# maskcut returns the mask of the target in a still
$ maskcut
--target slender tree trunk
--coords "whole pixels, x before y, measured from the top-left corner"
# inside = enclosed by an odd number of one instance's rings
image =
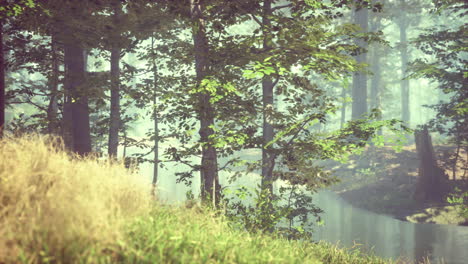
[[[382,89],[381,86],[381,78],[382,80],[381,73],[381,58],[383,54],[380,54],[381,50],[379,44],[377,43],[373,45],[372,51],[372,55],[371,68],[373,75],[371,81],[370,94],[371,92],[370,99],[370,108],[376,108],[382,111],[381,98]],[[381,29],[381,17],[377,14],[375,14],[379,17],[376,17],[371,29],[372,32],[375,32]],[[382,129],[379,129],[378,134],[382,136]],[[379,120],[383,119],[380,115]]]
[[[5,125],[5,106],[6,108],[5,99],[5,63],[4,59],[3,38],[3,21],[4,20],[0,19],[0,139],[3,138],[3,132]]]
[[[117,158],[119,140],[120,116],[120,57],[121,49],[118,44],[120,36],[119,30],[117,27],[116,32],[117,32],[114,37],[114,44],[112,44],[111,53],[110,63],[111,85],[111,93],[109,129],[108,149],[108,153],[109,157],[113,158]],[[120,17],[121,9],[120,3],[115,5],[114,11],[113,18],[115,25],[118,25]]]
[[[60,126],[58,118],[58,98],[59,72],[59,65],[58,50],[56,38],[53,34],[51,37],[51,45],[52,67],[52,75],[49,81],[50,97],[49,104],[47,109],[48,131],[49,134],[58,135]]]
[[[213,125],[214,127],[214,110],[210,101],[211,96],[207,92],[201,91],[198,95],[198,108],[200,123],[200,128],[199,133],[202,146],[201,173],[201,193],[202,201],[212,201],[214,206],[219,205],[220,193],[220,188],[218,174],[217,152],[211,141],[210,136],[214,134]],[[191,5],[192,31],[194,43],[196,76],[197,80],[197,85],[200,86],[203,79],[208,75],[209,69],[209,51],[208,40],[206,36],[205,22],[203,16],[203,2],[198,0],[190,0]]]
[[[123,134],[124,138],[123,147],[123,152],[122,156],[125,160],[126,155],[127,145],[128,145],[127,142],[128,144],[127,137],[127,132],[125,128],[124,129]]]
[[[381,75],[380,62],[380,58],[382,54],[379,54],[379,47],[378,42],[372,46],[372,54],[371,67],[372,73],[370,95],[370,108],[380,108],[380,89]],[[370,31],[375,32],[380,30],[381,25],[381,21],[380,17],[376,17]]]
[[[343,98],[343,102],[341,110],[340,128],[340,129],[343,128],[344,124],[346,121],[346,110],[347,104],[345,100],[345,99],[347,92],[345,87],[343,87],[342,89],[341,96],[342,100]]]
[[[155,194],[157,185],[158,177],[159,155],[159,129],[157,103],[158,103],[157,84],[157,71],[156,62],[153,54],[152,62],[153,70],[153,82],[154,88],[153,93],[154,91],[153,100],[153,107],[154,129],[155,133],[154,140],[154,157],[153,178],[152,182],[153,190],[153,194]],[[151,38],[151,43],[152,51],[154,51],[154,38]]]
[[[120,47],[114,46],[111,51],[111,101],[109,127],[109,134],[108,151],[109,157],[116,158],[118,149],[119,140],[118,136],[120,124],[120,69],[119,65],[120,61],[120,51],[121,53]]]
[[[262,189],[267,190],[271,193],[273,193],[273,178],[274,158],[273,153],[271,153],[272,146],[266,147],[266,144],[274,139],[274,134],[273,127],[269,120],[271,120],[270,116],[273,111],[274,98],[273,93],[274,85],[270,76],[265,76],[262,81],[262,93],[263,115],[263,128],[262,161],[262,182],[261,180]],[[270,17],[272,14],[272,0],[265,0],[263,7],[262,32],[263,34],[263,48],[264,52],[268,53],[268,51],[271,47],[272,43],[272,38],[270,34],[271,28],[271,22]]]
[[[371,80],[371,108],[376,108],[380,110],[382,110],[381,99],[381,76],[380,59],[380,55],[377,47],[374,47],[373,51],[372,68],[373,76]],[[382,135],[382,129],[379,129],[378,132],[379,135]],[[382,120],[381,114],[378,118],[378,120]]]
[[[409,79],[404,79],[407,71],[408,57],[408,50],[407,31],[408,23],[405,15],[403,15],[400,19],[399,27],[400,31],[400,38],[401,52],[400,51],[401,58],[401,72],[402,72],[400,84],[401,88],[401,107],[402,121],[408,125],[410,121],[409,94]],[[400,1],[404,4],[404,0]]]
[[[371,66],[373,75],[371,81],[371,103],[370,107],[373,108],[380,108],[380,85],[381,79],[380,58],[380,54],[378,54],[378,48],[374,46]]]
[[[65,83],[66,89],[69,93],[71,101],[68,101],[70,114],[67,118],[72,118],[68,121],[71,129],[71,133],[73,142],[73,146],[72,150],[76,153],[83,156],[91,152],[90,124],[89,115],[88,98],[86,94],[86,87],[84,87],[86,74],[85,60],[86,61],[84,49],[77,45],[77,41],[74,42],[66,43],[64,48],[65,74]]]
[[[352,99],[353,99],[352,108],[352,119],[356,119],[360,117],[367,112],[367,77],[365,73],[359,72],[355,72],[353,76]],[[358,24],[362,28],[362,32],[368,32],[368,12],[367,8],[363,8],[355,11],[354,16],[354,23]],[[356,59],[358,63],[367,63],[367,53],[362,53],[358,55],[357,54]],[[357,40],[356,43],[359,46],[363,48],[367,48],[367,43],[361,40]]]
[[[452,180],[454,181],[456,180],[457,164],[460,156],[461,146],[462,148],[462,143],[460,139],[460,131],[458,131],[456,137],[454,138],[458,139],[456,141],[456,150],[453,162],[452,169]],[[456,126],[458,126],[460,125],[458,121]]]

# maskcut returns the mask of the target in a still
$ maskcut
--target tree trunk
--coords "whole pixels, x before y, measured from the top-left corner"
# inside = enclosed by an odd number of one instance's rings
[[[155,133],[154,138],[154,157],[153,178],[152,183],[153,189],[153,193],[155,196],[158,178],[159,155],[159,133],[158,112],[157,105],[158,101],[157,86],[157,70],[155,58],[153,57],[152,61],[153,71],[153,83],[154,87],[153,92],[154,92],[153,99],[153,107],[154,129]],[[151,45],[153,52],[154,50],[154,38],[151,38]]]
[[[343,128],[346,121],[346,110],[347,104],[345,100],[345,99],[347,92],[345,87],[342,88],[341,97],[343,100],[341,111],[340,128],[341,129]]]
[[[217,152],[210,138],[214,133],[213,127],[214,125],[214,110],[210,101],[211,96],[205,91],[198,92],[198,111],[200,123],[200,128],[199,133],[202,146],[201,173],[201,196],[203,202],[211,201],[215,207],[219,204],[220,194],[220,188],[218,174]],[[194,43],[196,76],[197,80],[197,86],[200,86],[203,79],[208,75],[209,69],[209,53],[208,40],[206,36],[205,22],[203,16],[203,8],[202,1],[194,0],[190,0],[191,5],[192,31]]]
[[[113,158],[117,157],[118,146],[119,140],[118,136],[120,124],[120,69],[119,65],[120,61],[120,48],[116,46],[112,48],[111,53],[111,96],[109,128],[109,132],[108,151],[109,157]]]
[[[378,43],[373,45],[372,54],[371,68],[373,75],[371,81],[370,94],[371,92],[370,99],[370,109],[377,109],[382,110],[381,99],[382,88],[381,87],[381,69],[380,65],[381,61],[380,59],[382,55],[380,52],[380,47]],[[377,14],[376,20],[372,26],[371,31],[374,32],[380,30],[381,24],[381,17]],[[382,135],[382,129],[378,129],[378,135]],[[380,115],[379,120],[383,119]]]
[[[355,72],[353,76],[352,99],[353,99],[352,108],[352,120],[357,119],[367,112],[367,77],[365,73],[359,72]],[[360,25],[362,32],[368,32],[368,12],[367,8],[363,8],[354,11],[354,23]],[[356,59],[358,63],[367,63],[367,53],[362,53],[358,55],[357,54]],[[367,43],[362,40],[356,40],[356,44],[361,47],[367,49]]]
[[[108,152],[109,157],[116,158],[117,156],[119,140],[120,114],[120,56],[121,50],[119,44],[120,33],[117,33],[114,37],[112,46],[111,51],[110,65],[111,83],[111,93],[109,129]],[[118,3],[114,9],[113,21],[116,25],[118,24],[121,8]],[[117,27],[116,31],[120,30]]]
[[[60,124],[58,118],[58,97],[59,75],[59,62],[56,37],[53,34],[51,37],[51,45],[52,67],[52,74],[49,80],[50,97],[48,106],[47,111],[48,129],[48,133],[54,135],[59,135],[59,130]]]
[[[370,93],[371,93],[370,98],[370,108],[380,108],[380,85],[381,79],[380,58],[381,54],[379,54],[379,44],[377,43],[373,45],[372,52],[371,70],[372,70],[371,86]],[[371,31],[374,32],[380,30],[380,19],[381,18],[377,17],[375,22],[373,23]]]
[[[84,51],[84,49],[77,45],[77,41],[74,42],[66,43],[64,48],[65,74],[65,88],[69,93],[68,110],[69,112],[67,118],[72,118],[68,121],[73,143],[72,151],[83,156],[91,152],[90,126],[88,100],[86,93],[85,80],[85,56],[87,56]]]
[[[4,20],[0,19],[0,139],[3,138],[3,132],[5,125],[5,105],[6,107],[5,100],[5,63],[4,59],[3,38],[3,21]]]
[[[64,96],[63,100],[64,104],[63,108],[62,125],[62,136],[66,149],[73,151],[74,141],[73,142],[72,123],[72,115],[71,106],[72,98],[70,89],[65,81],[64,88]]]
[[[262,93],[263,115],[263,133],[262,135],[263,139],[262,148],[262,182],[261,180],[262,189],[267,190],[272,194],[273,192],[273,178],[274,158],[273,153],[271,153],[272,146],[266,147],[266,144],[274,139],[274,134],[273,127],[269,120],[271,120],[270,116],[274,109],[273,102],[274,104],[274,98],[273,93],[274,85],[270,76],[264,76],[262,82]],[[265,0],[263,7],[262,29],[263,37],[263,49],[266,54],[272,45],[271,30],[271,22],[270,17],[272,14],[272,0]]]
[[[425,127],[421,130],[416,130],[415,135],[416,147],[419,160],[419,165],[418,180],[414,194],[414,198],[419,201],[441,201],[446,190],[446,178],[443,170],[437,166],[437,164],[430,136],[427,127]]]
[[[400,82],[401,92],[401,107],[402,121],[408,125],[410,121],[409,94],[409,79],[404,79],[407,71],[408,57],[408,51],[407,32],[408,23],[405,14],[400,18],[399,24],[400,34],[400,42],[401,48],[400,52],[401,58],[401,78]],[[404,0],[400,1],[404,4]]]

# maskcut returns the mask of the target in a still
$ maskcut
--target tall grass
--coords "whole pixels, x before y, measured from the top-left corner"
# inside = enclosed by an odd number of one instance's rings
[[[73,157],[62,151],[60,145],[50,143],[57,139],[33,135],[7,139],[0,141],[0,263],[181,263],[330,263],[357,264],[392,263],[373,256],[365,256],[356,251],[351,252],[326,243],[315,244],[305,241],[289,241],[273,235],[252,234],[233,228],[223,217],[208,209],[198,208],[171,207],[151,201],[149,184],[141,183],[141,178],[124,168],[123,164],[88,158]]]
[[[0,262],[12,262],[21,258],[30,263],[44,262],[48,258],[70,264],[80,259],[84,259],[95,253],[90,248],[97,252],[104,251],[109,246],[123,239],[123,223],[130,218],[147,211],[150,207],[149,189],[142,183],[137,180],[137,176],[130,173],[121,164],[89,158],[71,157],[61,150],[60,144],[49,144],[56,139],[35,135],[31,135],[18,138],[7,138],[0,142]]]

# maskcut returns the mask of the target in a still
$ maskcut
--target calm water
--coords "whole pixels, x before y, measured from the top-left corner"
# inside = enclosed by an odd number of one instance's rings
[[[353,207],[334,193],[329,191],[322,191],[315,195],[315,201],[325,212],[322,216],[325,222],[325,226],[315,228],[315,240],[323,240],[334,243],[339,241],[341,245],[348,247],[358,244],[362,244],[361,248],[367,250],[372,249],[376,255],[387,258],[396,258],[401,255],[416,261],[429,255],[433,263],[462,264],[468,264],[468,227],[460,226],[429,224],[418,224],[402,221],[383,215],[376,214],[368,211]]]

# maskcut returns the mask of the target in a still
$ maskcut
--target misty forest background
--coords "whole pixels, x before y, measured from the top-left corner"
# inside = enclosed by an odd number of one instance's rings
[[[151,182],[156,187],[161,178],[172,177],[188,185],[199,179],[201,201],[214,207],[225,205],[227,182],[249,171],[261,170],[261,180],[257,190],[255,209],[250,211],[245,205],[231,201],[232,215],[252,215],[244,219],[247,228],[269,230],[275,227],[281,217],[291,219],[312,212],[320,212],[300,190],[314,191],[337,182],[337,178],[317,162],[330,159],[345,162],[353,154],[361,154],[365,147],[391,146],[397,149],[416,143],[421,159],[417,199],[441,200],[456,186],[465,189],[468,145],[467,119],[466,24],[464,20],[468,5],[462,0],[306,1],[244,0],[221,1],[216,0],[164,1],[125,0],[47,1],[22,0],[0,2],[0,133],[6,138],[32,132],[56,135],[62,138],[66,149],[79,155],[93,155],[123,160],[128,167],[148,163],[154,166]],[[436,164],[428,131],[432,133],[432,141],[452,147],[446,162],[451,166],[450,175],[434,175]],[[184,170],[173,175],[158,174],[160,168],[176,166]],[[238,153],[247,153],[253,149],[261,151],[261,159],[246,159]],[[272,184],[279,179],[290,184],[276,192]],[[288,210],[274,202],[289,196]],[[222,171],[229,171],[232,178],[219,180]],[[198,193],[188,193],[188,198],[198,198]],[[415,142],[413,128],[420,140]]]

